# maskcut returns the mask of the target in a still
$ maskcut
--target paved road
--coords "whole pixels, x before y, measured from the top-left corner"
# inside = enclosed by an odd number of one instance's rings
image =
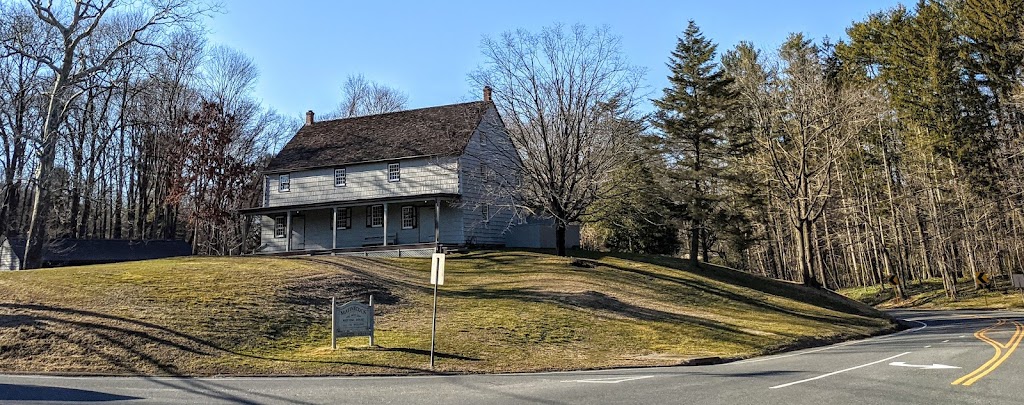
[[[626,369],[602,371],[529,374],[367,378],[222,378],[200,379],[153,378],[74,378],[15,376],[0,376],[0,403],[146,403],[417,404],[514,404],[527,403],[550,404],[859,404],[1024,404],[1024,354],[1015,352],[1024,336],[1024,312],[957,311],[895,311],[894,315],[918,326],[898,334],[715,366]]]

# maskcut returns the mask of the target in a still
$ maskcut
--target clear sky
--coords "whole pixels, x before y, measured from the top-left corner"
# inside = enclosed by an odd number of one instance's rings
[[[623,50],[633,63],[646,68],[648,89],[655,97],[667,83],[667,59],[688,21],[694,19],[708,38],[719,44],[719,53],[746,39],[761,48],[776,48],[790,32],[803,32],[815,41],[827,36],[835,40],[844,38],[846,27],[872,13],[897,6],[899,0],[692,0],[544,1],[524,0],[502,1],[437,1],[223,0],[225,10],[208,22],[211,45],[225,45],[239,50],[252,57],[262,73],[255,94],[268,106],[287,116],[299,117],[311,109],[322,114],[334,109],[339,101],[341,84],[349,74],[363,74],[369,79],[393,86],[408,93],[410,109],[479,99],[481,91],[467,84],[467,74],[483,62],[480,50],[480,38],[520,28],[536,31],[553,23],[607,25],[622,38]]]

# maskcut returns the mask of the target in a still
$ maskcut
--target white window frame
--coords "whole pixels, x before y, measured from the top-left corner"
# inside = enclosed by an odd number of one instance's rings
[[[290,173],[279,174],[279,192],[290,192]]]
[[[340,168],[334,168],[334,183],[335,187],[345,187],[347,184],[347,171],[345,167]]]
[[[388,163],[387,172],[388,182],[400,182],[401,176],[400,172],[401,170],[399,162],[394,162],[392,163]]]
[[[417,228],[418,224],[418,220],[415,206],[402,206],[402,229],[413,229]]]
[[[367,227],[374,228],[379,228],[383,227],[384,223],[384,205],[372,205],[367,207],[366,212],[366,219]]]
[[[274,216],[274,239],[281,238],[286,238],[287,229],[286,218],[285,216]]]
[[[335,230],[344,230],[351,229],[351,208],[349,207],[337,208],[337,221],[335,224]]]

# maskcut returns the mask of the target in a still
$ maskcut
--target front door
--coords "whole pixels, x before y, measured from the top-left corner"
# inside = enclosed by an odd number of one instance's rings
[[[291,220],[292,237],[291,242],[291,246],[292,250],[304,250],[305,248],[304,236],[305,230],[304,216],[293,216]]]
[[[435,218],[434,207],[420,207],[418,212],[419,216],[419,243],[431,243],[435,242],[434,226]]]

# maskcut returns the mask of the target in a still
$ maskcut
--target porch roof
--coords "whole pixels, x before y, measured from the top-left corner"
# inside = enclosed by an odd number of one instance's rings
[[[324,202],[278,206],[266,207],[259,207],[240,209],[239,213],[247,215],[259,215],[286,212],[292,210],[306,210],[337,207],[368,205],[378,204],[388,202],[409,202],[423,200],[429,200],[437,198],[449,200],[460,198],[460,194],[442,193],[435,193],[431,194],[409,195],[393,197]]]

